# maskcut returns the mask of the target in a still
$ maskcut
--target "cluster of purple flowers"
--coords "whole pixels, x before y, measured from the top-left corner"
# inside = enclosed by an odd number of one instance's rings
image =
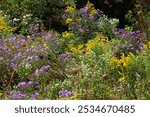
[[[36,93],[33,93],[31,99],[32,100],[36,100],[40,95],[37,91]]]
[[[71,18],[73,21],[68,24],[68,29],[72,31],[76,34],[77,34],[78,39],[79,38],[83,38],[81,39],[85,40],[92,38],[90,37],[93,36],[92,33],[96,32],[98,27],[97,26],[96,21],[98,20],[99,16],[103,14],[99,9],[96,9],[88,7],[84,7],[77,10],[77,8],[74,13],[71,13],[65,12],[64,19],[66,20],[67,18]]]
[[[41,74],[39,73],[44,73],[48,74],[48,72],[52,70],[50,65],[48,65],[41,67],[41,68],[36,70],[35,75],[38,76]]]
[[[65,97],[63,98],[67,97],[70,97],[72,94],[72,92],[67,90],[64,90],[64,89],[60,91],[59,94],[60,97]]]
[[[32,93],[34,92],[32,92],[33,88],[35,89],[36,87],[36,89],[40,88],[39,84],[35,81],[29,80],[31,81],[25,82],[20,82],[18,83],[19,91],[11,91],[9,95],[9,98],[12,99],[18,100],[29,99],[27,98],[34,100],[36,99],[41,95],[37,92]]]
[[[51,45],[56,42],[52,40],[56,40],[57,37],[52,33],[51,33],[44,31],[39,33],[38,33],[34,35],[34,34],[30,36],[26,36],[15,34],[9,37],[4,37],[0,39],[0,54],[1,52],[0,59],[0,64],[5,64],[2,66],[5,66],[7,64],[10,68],[11,69],[17,70],[17,69],[25,67],[23,63],[24,63],[32,67],[33,65],[33,63],[35,67],[31,69],[35,70],[37,66],[35,66],[35,62],[38,63],[41,61],[46,61],[49,59],[46,59],[48,55],[51,51],[50,48],[53,48]],[[46,69],[45,67],[45,71],[47,68],[48,70],[50,69],[48,65]],[[40,70],[41,72],[44,68],[41,68]],[[36,27],[37,29],[35,30],[38,30],[38,26]],[[57,46],[57,44],[55,44],[53,45]],[[35,27],[34,25],[33,27]]]
[[[38,83],[38,82],[30,80],[31,81],[25,82],[20,82],[18,83],[18,87],[23,90],[28,88],[32,86],[35,88],[39,88],[40,87]]]
[[[26,94],[25,96],[25,94],[18,91],[14,91],[10,93],[9,97],[14,100],[21,100],[25,99]]]
[[[136,53],[137,51],[141,51],[143,48],[143,42],[144,42],[146,38],[146,34],[139,31],[131,32],[129,32],[123,29],[121,29],[116,32],[115,33],[117,39],[121,39],[121,45],[119,45],[118,50],[119,50],[123,51],[121,52],[124,53],[128,54],[129,52]]]
[[[22,89],[26,89],[28,86],[29,85],[25,82],[19,82],[18,86]]]
[[[28,88],[28,87],[33,85],[37,85],[37,82],[34,82],[31,80],[27,82],[19,82],[18,84],[19,88],[24,89]]]
[[[66,53],[61,53],[63,54],[60,54],[58,58],[60,62],[61,61],[62,62],[63,61],[64,62],[68,62],[69,60],[69,59]]]
[[[39,54],[43,54],[41,55],[46,56],[46,50],[43,45],[38,44],[33,46],[32,45],[32,39],[28,39],[27,37],[20,35],[15,35],[9,38],[7,38],[1,39],[2,42],[0,44],[0,53],[2,54],[1,57],[1,58],[5,59],[3,61],[3,63],[8,63],[13,69],[17,69],[21,64],[23,60],[24,62],[24,60],[29,63],[31,64],[33,61],[37,61],[41,58],[38,57]]]

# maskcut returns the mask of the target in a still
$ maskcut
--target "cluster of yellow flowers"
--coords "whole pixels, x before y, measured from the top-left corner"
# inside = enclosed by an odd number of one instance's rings
[[[79,55],[83,54],[83,45],[82,44],[77,46],[72,45],[74,44],[69,44],[67,48],[67,50],[68,50],[74,53],[74,54],[78,54]]]
[[[72,6],[67,6],[66,11],[68,13],[74,13],[76,9]]]
[[[148,43],[144,45],[144,49],[150,49],[150,41],[148,42],[146,42]]]
[[[8,26],[6,21],[5,20],[5,16],[4,18],[1,14],[0,16],[0,32],[5,31],[10,32],[12,30],[11,27]]]
[[[62,38],[64,39],[68,39],[74,36],[73,35],[71,32],[66,31],[62,33]]]
[[[93,15],[97,14],[97,10],[95,9],[93,4],[88,1],[86,5],[86,8],[89,9],[90,9],[90,14]]]
[[[69,51],[70,51],[76,54],[83,54],[83,53],[87,55],[92,55],[93,53],[92,49],[96,46],[101,47],[105,46],[105,42],[109,41],[108,40],[108,38],[97,33],[96,34],[95,38],[90,40],[86,43],[82,45],[83,44],[81,44],[77,46],[76,46],[73,44],[69,44],[67,48],[64,50]],[[64,32],[63,35],[63,37],[70,37],[71,34],[67,33],[69,32]]]
[[[67,6],[66,11],[66,12],[70,14],[74,13],[76,9],[72,6]],[[73,19],[68,17],[66,20],[66,24],[68,24],[74,21],[73,20]]]
[[[121,59],[116,59],[118,58],[114,57],[110,60],[110,65],[114,68],[120,66],[127,67],[129,65],[130,61],[130,55],[129,55],[125,57],[124,53],[121,57]]]
[[[85,51],[86,49],[86,54],[91,55],[92,54],[92,50],[91,52],[92,48],[94,48],[96,46],[100,47],[104,47],[105,46],[105,42],[109,41],[108,40],[108,38],[99,34],[96,32],[96,37],[93,39],[88,41],[86,45],[85,44],[86,48]]]
[[[74,21],[73,20],[72,18],[67,18],[66,20],[66,24],[69,24]]]

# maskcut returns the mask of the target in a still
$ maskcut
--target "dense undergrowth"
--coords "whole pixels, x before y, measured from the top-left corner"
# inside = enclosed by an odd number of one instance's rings
[[[134,30],[130,27],[123,29],[117,29],[118,20],[109,18],[101,11],[94,8],[94,5],[88,2],[86,6],[80,9],[76,9],[74,5],[67,6],[62,17],[69,29],[61,33],[51,30],[48,31],[41,28],[41,21],[36,17],[32,18],[33,14],[25,14],[17,18],[9,19],[10,17],[2,11],[0,13],[0,99],[17,99],[15,100],[23,99],[77,99],[127,99],[150,99],[150,43],[149,38],[146,33],[138,30]],[[20,33],[15,33],[17,29]],[[19,24],[19,27],[15,27]]]

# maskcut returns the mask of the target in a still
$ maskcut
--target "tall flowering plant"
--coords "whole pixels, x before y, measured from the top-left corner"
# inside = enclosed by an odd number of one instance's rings
[[[77,37],[81,38],[82,40],[82,41],[86,42],[87,40],[92,38],[94,35],[93,33],[99,28],[96,26],[96,22],[99,16],[102,12],[99,10],[97,10],[95,9],[93,4],[89,2],[88,2],[86,6],[78,10],[76,8],[72,6],[68,6],[66,9],[64,16],[65,21],[68,26],[69,31],[71,31],[77,35]]]
[[[146,41],[146,34],[139,31],[130,32],[123,29],[121,29],[117,31],[116,30],[115,35],[118,40],[119,38],[120,44],[117,45],[116,43],[116,48],[115,53],[118,57],[123,53],[127,54],[126,55],[130,52],[134,53],[135,54],[143,49],[144,42]]]

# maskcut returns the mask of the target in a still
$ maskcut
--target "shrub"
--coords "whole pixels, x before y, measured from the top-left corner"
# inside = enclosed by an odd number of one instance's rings
[[[138,31],[130,32],[123,29],[119,29],[121,30],[116,31],[116,40],[117,38],[120,42],[119,43],[121,44],[115,44],[116,49],[114,50],[115,54],[119,57],[121,54],[122,56],[122,53],[128,54],[130,52],[134,53],[135,54],[136,54],[143,49],[143,43],[146,42],[147,38],[146,40],[146,34],[141,32],[142,31]]]
[[[0,67],[2,70],[0,71],[1,77],[1,82],[2,88],[6,88],[7,86],[13,84],[10,82],[16,83],[22,81],[35,80],[37,77],[39,82],[43,84],[43,79],[46,79],[45,83],[46,82],[52,78],[56,77],[59,78],[63,79],[63,72],[61,72],[61,63],[58,63],[58,58],[57,58],[61,52],[61,50],[55,49],[61,46],[61,44],[57,39],[59,35],[55,33],[42,32],[42,33],[29,36],[26,37],[21,35],[14,35],[8,38],[1,38],[0,41],[0,54],[1,52],[0,62],[1,66]],[[58,65],[54,64],[56,63],[60,65]],[[5,85],[4,87],[2,86]]]
[[[79,9],[79,10],[72,6],[68,6],[66,9],[64,16],[65,21],[68,26],[68,30],[72,32],[77,35],[78,38],[83,42],[87,42],[87,40],[94,38],[95,32],[100,32],[104,35],[106,35],[110,37],[113,37],[113,31],[115,30],[118,23],[118,20],[116,19],[110,19],[105,16],[99,9],[95,9],[93,4],[89,2],[88,2],[86,6],[82,8]]]
[[[32,21],[32,23],[34,22],[35,24],[35,18],[42,20],[45,25],[45,26],[51,23],[51,19],[54,17],[61,17],[61,15],[64,11],[65,5],[75,4],[74,1],[74,0],[55,0],[31,0],[33,1],[25,0],[22,1],[18,0],[14,0],[16,1],[10,0],[0,1],[0,9],[3,10],[6,15],[9,15],[9,19],[11,23],[9,23],[18,27],[16,28],[20,31],[22,27],[27,28],[26,23],[25,26],[24,27],[23,20],[22,22],[24,16],[27,16],[27,14],[31,14],[34,15],[30,18],[33,18],[28,22],[27,23],[30,23],[28,24],[29,26]],[[16,20],[17,18],[17,22]]]

